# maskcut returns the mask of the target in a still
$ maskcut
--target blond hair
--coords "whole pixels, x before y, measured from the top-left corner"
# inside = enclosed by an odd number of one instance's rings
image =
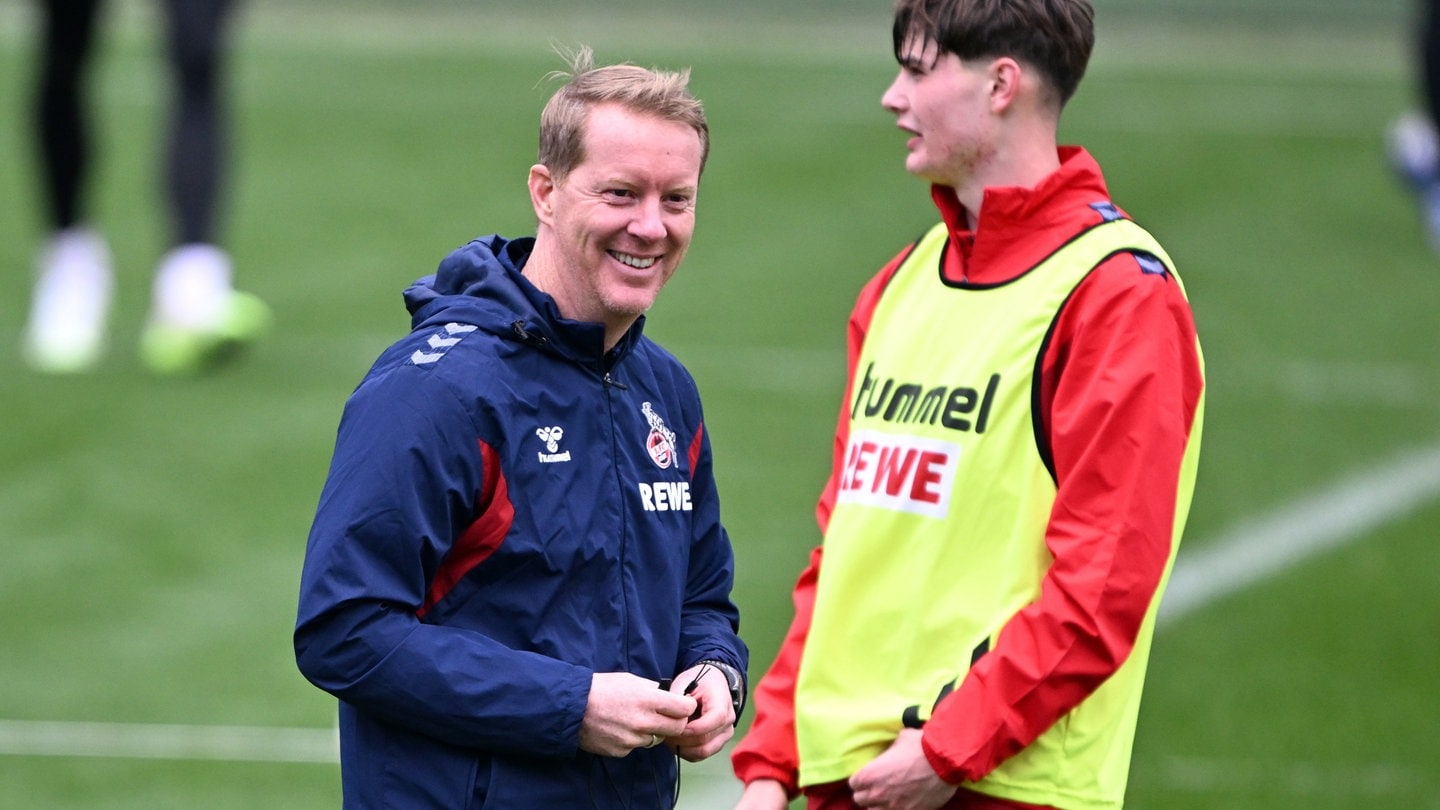
[[[690,126],[700,138],[702,150],[700,167],[702,174],[709,151],[709,131],[702,104],[688,92],[689,70],[669,72],[623,64],[595,67],[591,48],[582,47],[573,53],[561,53],[569,63],[569,71],[555,71],[549,77],[563,80],[564,84],[554,93],[543,109],[540,120],[538,161],[549,169],[555,179],[560,181],[585,159],[583,136],[589,110],[596,105],[607,103],[618,104],[632,112],[651,115]]]

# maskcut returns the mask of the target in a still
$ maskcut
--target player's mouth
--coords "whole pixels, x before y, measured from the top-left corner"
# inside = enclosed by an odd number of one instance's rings
[[[659,257],[648,257],[614,251],[608,251],[610,256],[626,266],[643,270],[651,268],[657,262]]]
[[[922,138],[919,131],[903,124],[897,122],[897,129],[907,136],[906,145],[908,149],[913,150],[920,142]]]

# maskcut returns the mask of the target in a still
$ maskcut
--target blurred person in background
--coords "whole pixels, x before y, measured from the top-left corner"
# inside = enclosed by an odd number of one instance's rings
[[[298,665],[308,680],[339,698],[342,782],[346,808],[671,808],[679,788],[679,758],[696,762],[717,753],[731,737],[744,699],[747,658],[732,597],[734,554],[721,521],[710,446],[695,381],[678,361],[642,334],[646,313],[689,249],[709,135],[702,106],[687,89],[689,75],[618,65],[597,68],[584,48],[541,115],[539,158],[527,181],[538,228],[534,237],[485,236],[459,248],[404,293],[414,330],[382,354],[345,406],[330,470],[308,540],[294,640]]]
[[[196,373],[230,354],[229,350],[256,339],[269,322],[269,309],[255,296],[232,289],[230,257],[218,243],[217,217],[224,176],[226,146],[222,86],[226,24],[231,12],[231,0],[163,0],[167,55],[174,82],[168,140],[164,153],[163,182],[172,245],[153,274],[151,309],[139,342],[141,359],[151,371],[169,376]],[[86,96],[102,0],[43,0],[40,67],[34,103],[48,236],[38,256],[31,307],[22,345],[25,359],[37,371],[73,374],[93,369],[104,356],[115,279],[108,243],[89,215],[86,199],[94,171],[95,138]]]
[[[745,810],[779,810],[802,792],[810,809],[1113,808],[1121,806],[1157,607],[1176,554],[1193,490],[1203,414],[1204,372],[1191,309],[1165,250],[1110,199],[1100,168],[1086,149],[1056,143],[1060,114],[1081,80],[1094,43],[1092,6],[1085,0],[899,0],[891,34],[900,72],[880,100],[908,138],[905,168],[928,183],[942,220],[897,255],[862,289],[849,322],[848,382],[835,436],[832,472],[816,509],[823,536],[794,590],[795,617],[772,666],[754,690],[754,725],[731,755]]]
[[[1440,0],[1424,0],[1419,8],[1414,49],[1418,69],[1415,74],[1419,105],[1403,114],[1391,125],[1386,134],[1387,153],[1393,168],[1416,196],[1427,237],[1435,250],[1440,252],[1440,139],[1437,135],[1436,121],[1440,119]]]

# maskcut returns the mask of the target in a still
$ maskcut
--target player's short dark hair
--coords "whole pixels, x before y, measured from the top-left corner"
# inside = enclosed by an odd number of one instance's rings
[[[951,52],[964,61],[984,58],[1011,57],[1040,71],[1057,95],[1061,107],[1073,96],[1085,71],[1094,45],[1094,11],[1089,0],[897,0],[892,35],[897,59],[912,40],[936,43],[940,53]]]

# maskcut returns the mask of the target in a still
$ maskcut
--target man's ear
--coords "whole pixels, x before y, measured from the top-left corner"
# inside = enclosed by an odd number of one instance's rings
[[[553,217],[553,196],[556,184],[548,167],[542,164],[535,164],[530,169],[528,179],[528,186],[533,208],[538,221],[549,225]]]
[[[1015,59],[1008,57],[1001,57],[994,60],[990,66],[991,91],[990,98],[992,111],[998,113],[1007,109],[1014,103],[1024,77],[1024,70]]]

